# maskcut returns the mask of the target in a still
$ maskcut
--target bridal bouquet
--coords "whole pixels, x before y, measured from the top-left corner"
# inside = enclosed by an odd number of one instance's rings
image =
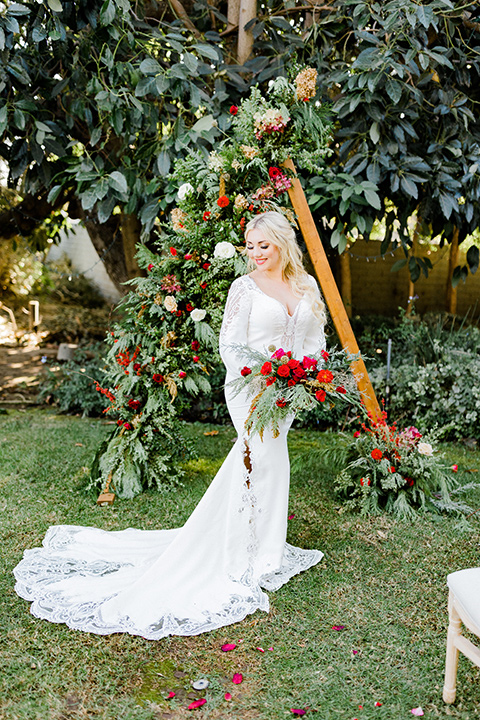
[[[297,413],[302,410],[311,410],[318,404],[325,404],[332,408],[338,400],[361,407],[361,400],[352,374],[349,367],[354,358],[343,350],[321,351],[311,356],[305,356],[301,359],[293,358],[292,352],[270,346],[267,351],[272,352],[270,356],[249,348],[241,347],[242,356],[250,363],[241,369],[241,378],[235,380],[232,384],[237,393],[245,389],[252,398],[250,410],[245,426],[250,434],[259,434],[262,439],[265,429],[271,429],[274,437],[278,437],[280,424],[288,415]]]

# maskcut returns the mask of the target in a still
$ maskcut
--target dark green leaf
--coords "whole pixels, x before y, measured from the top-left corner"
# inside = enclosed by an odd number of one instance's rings
[[[110,174],[109,179],[109,185],[114,189],[121,193],[127,193],[128,187],[126,179],[124,175],[119,171],[115,171]]]
[[[390,98],[394,104],[398,104],[402,95],[402,84],[398,81],[394,80],[390,77],[388,77],[385,86],[386,91]]]
[[[391,268],[391,272],[396,272],[404,268],[407,264],[407,260],[406,258],[402,258],[394,263]]]
[[[156,75],[162,72],[162,68],[160,64],[153,58],[149,57],[144,59],[140,65],[139,70],[145,75]]]
[[[18,16],[30,14],[31,11],[29,7],[19,3],[13,3],[8,5],[7,14],[10,15]]]
[[[171,161],[168,152],[162,151],[159,155],[157,159],[157,166],[159,173],[163,176],[167,176],[170,170]]]
[[[478,247],[472,245],[468,250],[466,255],[466,259],[471,273],[474,274],[478,270],[479,264],[479,257],[480,255]]]

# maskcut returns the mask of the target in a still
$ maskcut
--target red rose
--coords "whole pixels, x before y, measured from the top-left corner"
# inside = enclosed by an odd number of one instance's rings
[[[396,469],[394,468],[396,467],[392,466],[390,468],[390,472],[393,473],[394,473]]]
[[[285,399],[283,398],[276,401],[276,405],[280,408],[284,408],[286,405],[287,404]]]
[[[175,314],[177,317],[181,317],[182,313],[182,311],[181,310],[177,310],[175,313]]]
[[[191,347],[193,351],[195,351],[199,350],[200,345],[199,341],[195,340],[193,340],[191,344]]]
[[[189,303],[187,303],[186,308],[187,311],[190,312],[194,309],[192,305]]]
[[[316,399],[320,402],[324,402],[326,398],[326,394],[324,390],[317,390],[315,394]]]
[[[126,422],[126,424],[125,422],[123,426],[126,430],[130,430],[132,429],[132,425],[130,423]]]
[[[364,478],[361,478],[360,481],[360,485],[363,486],[364,486]]]
[[[338,392],[342,394],[346,394],[346,390],[343,386],[339,386],[336,388],[336,392]]]
[[[377,460],[381,460],[383,456],[383,454],[381,450],[377,448],[376,447],[373,451],[372,449],[371,455],[372,459]]]
[[[302,379],[306,378],[306,373],[304,369],[300,366],[294,368],[292,372],[294,376],[300,379]]]
[[[329,353],[327,351],[323,350],[321,352],[322,358],[326,361],[328,361],[329,357]]]
[[[158,373],[154,374],[153,374],[152,378],[154,382],[161,383],[164,381],[164,376]]]
[[[240,372],[242,376],[246,377],[247,376],[252,373],[251,369],[245,366],[245,367],[242,368]]]
[[[289,377],[290,375],[290,369],[288,365],[289,364],[283,364],[278,367],[277,371],[277,375],[280,377]]]
[[[288,386],[291,387],[295,386],[297,382],[298,381],[294,378],[290,378],[287,383]]]
[[[120,426],[122,426],[124,422],[123,420],[119,419],[117,421],[117,425]]]
[[[275,167],[270,167],[268,173],[269,171],[269,176],[271,179],[275,179],[280,176],[282,175],[282,173],[279,168]]]
[[[210,218],[211,214],[211,212],[209,211],[205,211],[203,214],[203,220],[206,221]]]
[[[192,255],[190,254],[185,254],[184,259],[186,260],[190,260],[192,257]]]
[[[128,406],[135,411],[139,409],[141,405],[140,401],[131,399],[131,400],[128,401]]]
[[[207,262],[205,262],[202,266],[204,270],[208,270],[211,264]]]
[[[355,431],[353,435],[354,438],[356,438],[360,437],[361,434],[360,431]]]
[[[193,361],[196,362],[200,361],[199,360],[199,357],[196,355],[193,356]]]
[[[320,371],[319,372],[316,378],[318,382],[325,383],[330,383],[333,379],[333,373],[328,370],[324,369]]]
[[[179,371],[178,376],[182,379],[186,377],[186,372],[182,371]]]
[[[238,112],[238,107],[234,105],[232,105],[229,110],[230,114],[234,115],[235,116]]]
[[[172,256],[176,256],[177,255],[177,251],[175,247],[170,247],[170,252]]]
[[[276,378],[275,376],[271,376],[266,379],[266,385],[269,386],[276,382]]]
[[[302,367],[303,366],[305,370],[307,370],[316,366],[318,361],[314,359],[307,356],[304,356],[302,363]]]
[[[296,359],[292,358],[288,361],[287,365],[292,369],[297,367],[300,363]]]
[[[148,266],[147,270],[148,268],[148,272],[149,271],[153,270],[154,266],[151,262]]]
[[[223,195],[224,196],[219,197],[217,201],[217,205],[221,208],[227,207],[230,203],[229,199],[227,196]]]
[[[202,289],[206,289],[207,285],[207,284],[208,283],[204,282],[200,284],[200,286]]]
[[[405,483],[407,487],[413,487],[414,483],[414,481],[412,478],[408,477],[405,478]]]
[[[261,369],[261,373],[264,375],[267,375],[271,373],[272,369],[272,364],[268,361],[264,363]]]
[[[135,363],[133,366],[134,371],[138,371],[141,367],[142,366],[138,363]]]

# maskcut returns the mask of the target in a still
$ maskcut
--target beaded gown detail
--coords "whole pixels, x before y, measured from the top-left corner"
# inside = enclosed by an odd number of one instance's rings
[[[31,611],[34,616],[53,622],[65,623],[73,629],[100,634],[124,632],[154,640],[170,635],[195,635],[237,622],[257,610],[269,611],[269,598],[265,591],[277,590],[294,575],[318,563],[324,555],[319,551],[296,548],[286,542],[289,484],[287,434],[293,418],[284,421],[278,438],[266,431],[262,442],[258,436],[245,436],[244,425],[251,402],[244,394],[234,396],[228,383],[239,376],[243,364],[239,346],[246,345],[263,352],[271,345],[291,350],[296,358],[325,348],[323,328],[312,313],[309,300],[302,298],[291,317],[281,302],[264,293],[247,274],[234,281],[229,292],[220,337],[220,351],[227,370],[226,391],[227,406],[239,437],[205,494],[182,528],[148,531],[133,529],[113,531],[70,525],[53,526],[48,529],[41,548],[28,549],[15,569],[16,591],[21,597],[32,602]]]

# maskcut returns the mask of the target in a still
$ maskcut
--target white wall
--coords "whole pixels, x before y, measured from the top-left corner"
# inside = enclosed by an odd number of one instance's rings
[[[95,249],[85,228],[77,221],[72,221],[72,230],[60,232],[61,240],[58,245],[52,245],[47,256],[47,262],[53,262],[60,259],[65,255],[71,262],[73,270],[78,273],[84,274],[103,297],[110,301],[116,302],[121,298],[120,294],[110,279]]]

